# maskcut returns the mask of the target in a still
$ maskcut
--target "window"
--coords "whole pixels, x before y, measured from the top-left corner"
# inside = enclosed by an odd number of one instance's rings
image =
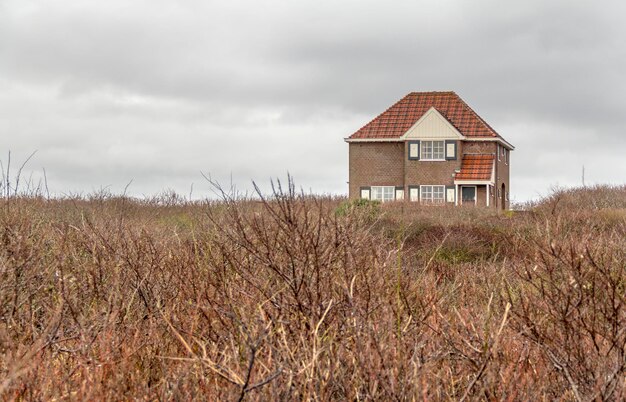
[[[504,155],[504,161],[506,165],[508,165],[509,151],[510,150],[505,150]]]
[[[421,160],[445,160],[445,141],[421,141]]]
[[[371,200],[377,200],[383,202],[392,201],[394,200],[395,186],[371,186]]]
[[[425,185],[420,187],[420,202],[428,204],[443,204],[445,201],[444,192],[445,194],[445,186],[433,185]]]

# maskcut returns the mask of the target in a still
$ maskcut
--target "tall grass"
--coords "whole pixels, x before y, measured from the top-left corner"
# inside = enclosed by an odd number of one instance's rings
[[[626,215],[620,200],[626,199],[625,188],[593,188],[552,195],[528,213],[498,214],[485,210],[394,205],[339,207],[341,200],[300,194],[291,181],[256,199],[240,199],[224,192],[220,201],[193,203],[170,197],[141,201],[108,195],[58,200],[41,197],[14,197],[0,200],[0,394],[4,400],[100,399],[321,400],[505,399],[510,400],[616,400],[625,398],[626,330],[624,302],[626,281],[625,247]]]

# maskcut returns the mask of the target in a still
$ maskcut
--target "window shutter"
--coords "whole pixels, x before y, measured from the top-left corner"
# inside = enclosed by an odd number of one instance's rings
[[[404,187],[395,187],[395,200],[404,200]]]
[[[419,202],[419,186],[409,186],[409,200],[412,202]]]
[[[445,143],[445,152],[446,160],[456,160],[457,158],[457,141],[453,140],[446,140]]]
[[[371,191],[370,187],[361,187],[360,190],[360,198],[369,200]]]
[[[412,141],[408,141],[408,159],[411,160],[419,160],[420,148],[420,141],[416,140]]]
[[[451,203],[455,203],[456,201],[456,191],[455,186],[446,186],[446,202]]]

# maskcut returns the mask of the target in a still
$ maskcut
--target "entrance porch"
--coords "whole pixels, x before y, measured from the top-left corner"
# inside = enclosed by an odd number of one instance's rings
[[[478,182],[465,182],[461,183],[455,180],[456,194],[458,194],[455,205],[468,206],[472,206],[489,207],[494,205],[493,197],[494,187],[492,183]]]

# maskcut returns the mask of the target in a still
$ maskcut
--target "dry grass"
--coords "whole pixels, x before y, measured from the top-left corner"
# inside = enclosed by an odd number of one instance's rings
[[[223,201],[191,204],[170,195],[144,202],[107,195],[61,200],[14,196],[0,200],[0,397],[4,400],[116,399],[305,400],[476,400],[617,400],[625,398],[626,314],[624,303],[626,284],[626,220],[624,187],[582,189],[555,193],[530,212],[498,215],[486,210],[392,205],[336,209],[341,200],[299,195],[290,184],[263,200],[236,200],[225,195]]]

